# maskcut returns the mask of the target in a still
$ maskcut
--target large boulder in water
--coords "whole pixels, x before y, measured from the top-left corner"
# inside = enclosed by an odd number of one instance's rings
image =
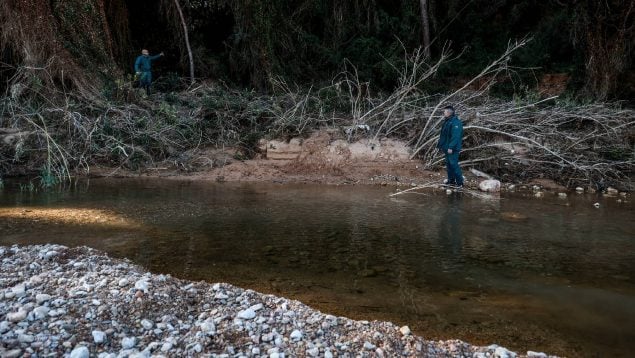
[[[499,192],[501,187],[501,185],[500,181],[492,179],[488,179],[488,180],[481,181],[479,184],[479,188],[481,191],[488,192]]]

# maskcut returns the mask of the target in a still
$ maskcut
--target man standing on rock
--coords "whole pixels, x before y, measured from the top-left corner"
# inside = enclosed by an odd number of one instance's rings
[[[152,61],[153,61],[165,55],[162,51],[159,55],[151,56],[149,55],[149,51],[146,49],[142,49],[142,55],[138,56],[135,62],[135,69],[136,75],[139,81],[139,85],[146,90],[146,95],[151,95],[152,71],[151,73],[152,65]]]
[[[447,184],[459,187],[463,187],[463,176],[458,161],[460,152],[462,147],[463,127],[462,122],[456,114],[454,109],[451,105],[444,108],[444,117],[445,119],[442,126],[439,141],[436,147],[443,153],[445,157],[447,173]]]

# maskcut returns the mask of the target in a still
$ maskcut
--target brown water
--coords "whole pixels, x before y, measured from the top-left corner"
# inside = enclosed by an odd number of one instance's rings
[[[214,282],[224,282],[300,300],[323,311],[359,319],[389,320],[401,325],[406,324],[426,338],[441,339],[460,338],[476,344],[496,343],[518,351],[535,350],[570,356],[631,357],[635,347],[635,205],[617,202],[618,197],[570,195],[566,200],[551,194],[537,200],[531,193],[502,196],[501,200],[484,200],[463,194],[448,196],[444,194],[388,196],[394,189],[381,187],[211,183],[163,180],[99,179],[60,192],[36,193],[20,192],[12,182],[0,193],[0,244],[58,243],[71,246],[87,245],[136,262],[154,272],[171,273],[177,277]],[[598,210],[592,205],[595,201],[602,205]]]

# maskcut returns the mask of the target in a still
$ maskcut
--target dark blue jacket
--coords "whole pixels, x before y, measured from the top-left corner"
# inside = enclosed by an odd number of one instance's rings
[[[446,119],[445,120],[442,126],[439,141],[436,147],[445,153],[447,153],[447,149],[451,149],[455,152],[459,152],[462,148],[463,126],[462,121],[455,115],[451,117]]]
[[[149,56],[139,55],[141,56],[138,56],[135,62],[135,72],[150,72],[152,67],[152,62],[162,56],[161,55]]]

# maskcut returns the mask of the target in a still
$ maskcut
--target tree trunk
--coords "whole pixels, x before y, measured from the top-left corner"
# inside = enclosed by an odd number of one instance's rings
[[[423,41],[424,53],[426,57],[430,57],[430,30],[429,19],[428,0],[420,0],[422,26],[423,32]]]
[[[189,61],[190,75],[192,85],[195,81],[194,70],[194,65],[193,56],[189,40],[188,28],[180,5],[178,0],[174,0],[175,5],[180,17],[181,23],[183,27],[184,38],[188,54]]]

